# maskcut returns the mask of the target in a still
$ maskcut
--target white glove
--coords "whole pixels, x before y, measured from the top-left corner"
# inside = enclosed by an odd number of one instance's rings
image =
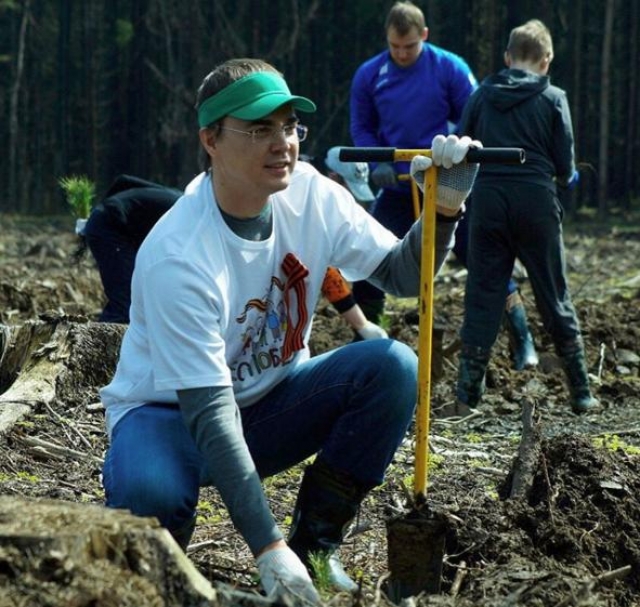
[[[376,339],[387,339],[388,335],[386,331],[381,327],[370,321],[367,321],[367,324],[362,328],[355,330],[363,340]]]
[[[422,191],[424,187],[424,172],[433,166],[440,167],[437,178],[436,205],[458,212],[470,192],[479,168],[478,163],[467,163],[464,159],[471,146],[481,148],[481,143],[466,136],[460,138],[455,135],[436,135],[432,141],[431,158],[418,155],[411,160],[410,171],[411,176]]]
[[[425,172],[434,165],[432,158],[421,155],[417,155],[412,158],[409,171],[411,176],[416,182],[420,189],[420,190],[424,192],[424,186]]]
[[[80,236],[84,236],[86,226],[88,219],[82,219],[78,218],[80,219],[76,219],[75,230],[75,234]]]
[[[256,560],[263,588],[267,596],[271,600],[279,599],[286,604],[285,597],[298,599],[314,604],[320,604],[320,597],[312,582],[307,570],[297,555],[288,547],[270,549],[260,555]]]
[[[392,163],[379,163],[371,173],[371,180],[375,186],[381,188],[394,187],[397,183],[397,176]]]
[[[463,161],[471,146],[475,147],[482,148],[482,143],[465,136],[460,138],[452,134],[446,137],[443,135],[436,135],[432,141],[432,158],[435,165],[444,167],[445,169],[449,169]]]

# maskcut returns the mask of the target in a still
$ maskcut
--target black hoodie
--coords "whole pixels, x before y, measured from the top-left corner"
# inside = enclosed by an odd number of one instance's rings
[[[484,147],[518,147],[525,149],[526,161],[521,165],[482,164],[478,179],[485,179],[498,177],[502,180],[525,180],[529,183],[538,183],[555,190],[554,177],[560,185],[566,185],[574,172],[574,143],[571,117],[566,95],[563,90],[550,84],[549,77],[518,69],[504,69],[497,74],[487,77],[469,99],[458,127],[459,133],[481,141]]]

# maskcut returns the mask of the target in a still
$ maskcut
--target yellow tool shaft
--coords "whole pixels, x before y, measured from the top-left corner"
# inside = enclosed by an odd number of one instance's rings
[[[434,166],[425,171],[421,261],[421,287],[419,304],[418,385],[416,427],[414,492],[416,496],[426,496],[429,456],[430,411],[431,385],[431,365],[433,318],[435,259],[436,204],[437,170]],[[424,155],[425,150],[419,150]]]

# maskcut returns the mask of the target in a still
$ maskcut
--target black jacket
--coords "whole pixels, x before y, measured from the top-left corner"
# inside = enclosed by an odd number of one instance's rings
[[[121,175],[114,182],[107,191],[104,198],[96,207],[95,211],[103,213],[110,225],[120,233],[127,236],[137,248],[155,224],[173,205],[183,192],[177,189],[171,188],[133,176]]]
[[[549,77],[517,69],[504,69],[497,74],[487,77],[469,99],[458,127],[459,133],[481,141],[485,147],[517,147],[525,149],[526,161],[521,165],[483,164],[477,179],[497,178],[511,180],[524,180],[530,183],[539,183],[555,190],[554,177],[559,185],[566,185],[575,172],[573,128],[566,93],[561,89],[550,84]]]

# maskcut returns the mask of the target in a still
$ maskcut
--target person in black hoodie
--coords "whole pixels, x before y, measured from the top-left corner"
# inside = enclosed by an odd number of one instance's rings
[[[575,167],[572,123],[566,92],[550,83],[548,72],[553,56],[553,46],[550,32],[543,22],[533,19],[512,30],[505,55],[506,68],[484,80],[468,101],[459,124],[459,133],[482,141],[484,146],[520,147],[525,150],[526,162],[520,165],[482,164],[473,190],[469,226],[468,272],[465,297],[465,314],[461,332],[461,347],[456,392],[458,413],[477,406],[485,389],[485,374],[491,350],[499,331],[505,303],[505,294],[516,256],[528,272],[538,311],[565,369],[571,396],[572,410],[577,414],[590,412],[599,408],[599,403],[591,394],[581,331],[565,275],[565,256],[562,227],[563,210],[558,198],[557,187],[569,187],[579,177]]]
[[[129,323],[129,309],[131,301],[131,281],[137,252],[144,239],[154,225],[173,205],[183,192],[179,189],[171,188],[134,176],[124,174],[117,177],[111,185],[103,198],[93,209],[81,233],[85,244],[96,261],[105,295],[106,302],[99,318],[99,322]]]

